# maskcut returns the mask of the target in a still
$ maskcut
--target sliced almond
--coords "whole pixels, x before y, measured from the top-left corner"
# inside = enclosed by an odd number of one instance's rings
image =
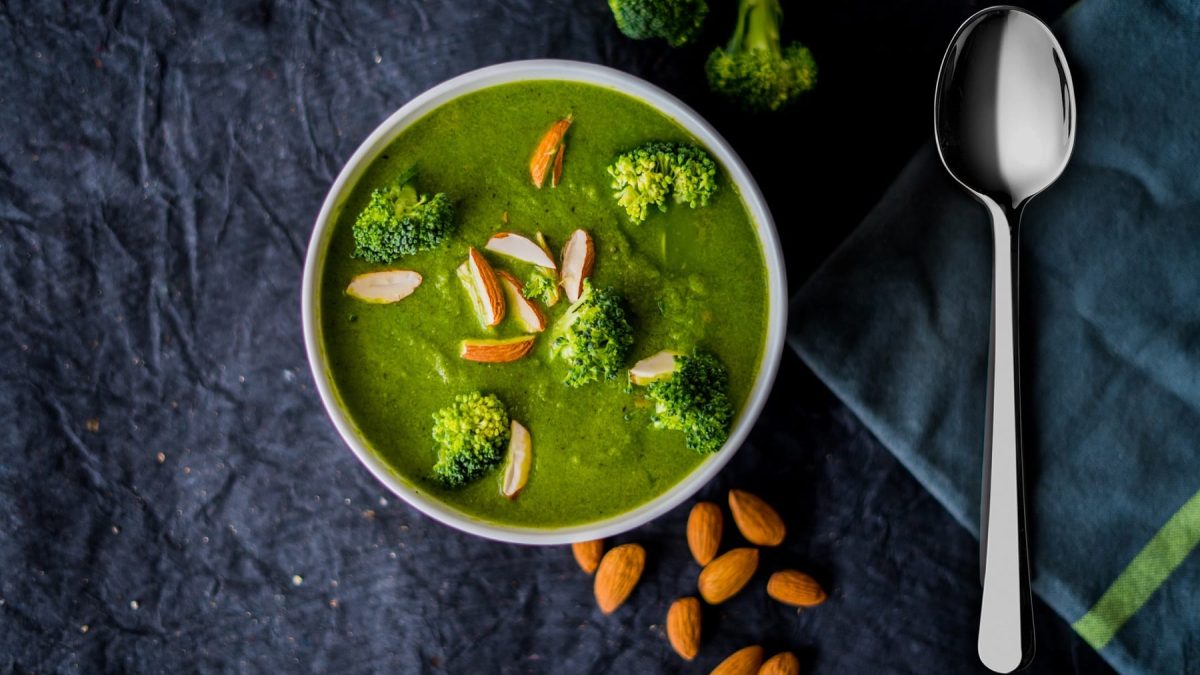
[[[558,269],[552,256],[536,242],[522,235],[508,232],[501,232],[492,236],[485,245],[486,249],[524,262],[553,270]]]
[[[414,271],[406,270],[389,270],[362,274],[353,278],[347,288],[346,293],[362,301],[374,304],[385,304],[397,302],[411,295],[422,282],[422,275]]]
[[[463,262],[456,270],[456,275],[463,285],[468,295],[477,318],[483,326],[487,327],[487,313],[478,292],[469,268],[469,262]]]
[[[573,303],[578,301],[583,292],[583,281],[590,276],[594,261],[594,246],[592,238],[586,230],[577,229],[569,237],[563,247],[560,283],[564,289],[568,300]]]
[[[529,166],[530,174],[533,184],[540,190],[550,169],[552,162],[559,153],[562,146],[564,137],[573,120],[573,116],[569,115],[566,117],[556,121],[542,137],[531,158]]]
[[[645,551],[640,544],[631,543],[615,547],[604,555],[596,572],[594,583],[594,592],[597,603],[604,614],[611,614],[626,600],[640,579],[645,563]]]
[[[629,371],[630,380],[633,384],[642,385],[669,377],[675,370],[678,353],[670,350],[664,350],[637,362]]]
[[[600,563],[604,553],[604,540],[593,540],[589,541],[572,543],[572,550],[574,558],[583,571],[589,575],[595,572]]]
[[[525,356],[531,349],[537,336],[529,335],[505,339],[466,339],[461,342],[460,356],[466,360],[483,363],[500,363],[516,361]]]
[[[532,444],[531,437],[527,429],[516,420],[512,420],[510,437],[501,492],[508,499],[515,500],[526,485],[532,464]]]
[[[560,143],[555,157],[552,176],[552,180],[551,184],[552,188],[556,188],[561,181],[565,151],[565,144]]]
[[[756,675],[763,661],[763,650],[761,646],[753,645],[741,649],[733,653],[712,670],[710,675]]]
[[[494,270],[483,255],[472,246],[468,252],[468,268],[475,291],[480,299],[482,311],[481,317],[486,326],[494,326],[499,324],[504,317],[505,311],[504,297]]]
[[[519,280],[510,273],[504,270],[498,270],[497,274],[506,293],[507,305],[513,308],[519,321],[526,330],[532,332],[542,332],[546,326],[546,319],[544,314],[540,309],[537,304],[523,295],[523,286]]]

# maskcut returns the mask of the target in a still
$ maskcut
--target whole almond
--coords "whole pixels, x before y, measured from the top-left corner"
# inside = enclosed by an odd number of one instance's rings
[[[638,582],[644,567],[645,559],[645,550],[639,544],[625,544],[609,550],[601,560],[595,575],[594,592],[597,603],[604,614],[611,614],[625,601]]]
[[[701,595],[709,604],[715,605],[720,604],[736,595],[754,575],[758,562],[758,550],[753,548],[737,548],[729,551],[710,562],[701,572],[698,579],[698,588]]]
[[[761,646],[754,645],[740,649],[729,656],[711,671],[710,675],[755,675],[761,666],[763,658],[763,650]]]
[[[604,552],[604,545],[603,540],[591,540],[593,541],[577,542],[572,545],[572,550],[575,560],[583,571],[589,575],[595,572],[599,565]]]
[[[672,648],[683,658],[689,661],[693,660],[698,653],[701,635],[701,610],[699,600],[693,597],[686,597],[675,601],[670,608],[667,617],[667,635]]]
[[[746,540],[759,546],[777,546],[783,541],[786,531],[783,520],[773,508],[760,498],[748,492],[732,489],[729,493],[729,504],[735,523]]]
[[[775,655],[762,664],[758,671],[758,675],[799,675],[800,669],[799,659],[792,652],[782,652]]]
[[[700,502],[695,505],[690,513],[687,525],[687,540],[689,548],[696,562],[702,566],[707,565],[717,554],[723,531],[723,517],[719,506],[710,502]]]
[[[822,603],[827,599],[827,594],[817,581],[805,573],[795,570],[781,570],[773,574],[770,578],[767,585],[767,592],[770,597],[782,603],[798,607],[812,607]]]

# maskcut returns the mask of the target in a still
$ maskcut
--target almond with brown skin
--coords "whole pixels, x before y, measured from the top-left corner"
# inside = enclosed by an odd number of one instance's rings
[[[422,282],[423,278],[418,272],[407,270],[388,270],[361,274],[353,278],[347,288],[346,293],[362,301],[374,304],[384,304],[397,302],[411,295]]]
[[[565,151],[565,144],[560,143],[554,162],[551,185],[553,189],[557,187],[561,181]]]
[[[572,550],[575,560],[583,571],[589,575],[595,572],[603,556],[604,550],[604,544],[603,540],[591,540],[593,541],[579,542],[572,544]]]
[[[767,592],[770,597],[782,603],[798,607],[812,607],[822,604],[827,598],[827,594],[817,581],[805,573],[795,570],[782,570],[772,574],[767,585]]]
[[[719,506],[710,502],[700,502],[695,505],[690,513],[687,525],[687,540],[690,551],[698,564],[704,566],[711,562],[718,552],[723,530],[723,517]]]
[[[773,656],[761,665],[758,671],[758,675],[799,675],[800,671],[800,664],[798,659],[792,652],[782,652]]]
[[[560,283],[564,289],[568,300],[572,303],[577,302],[582,294],[584,280],[590,276],[594,261],[594,246],[592,238],[586,230],[576,229],[570,236],[564,245],[562,253],[562,264],[560,276]]]
[[[786,530],[783,520],[773,508],[760,498],[748,492],[732,489],[729,493],[729,504],[735,523],[746,540],[756,545],[773,547],[779,545],[785,537]]]
[[[699,650],[701,634],[701,610],[699,600],[693,597],[686,597],[675,601],[671,606],[668,613],[666,627],[668,639],[673,649],[684,659],[690,661],[694,659]]]
[[[531,349],[537,336],[527,335],[513,338],[501,339],[467,339],[462,341],[460,349],[460,357],[466,360],[482,363],[504,363],[518,360],[526,355]]]
[[[504,270],[498,270],[497,274],[505,291],[507,306],[511,307],[524,329],[531,332],[542,332],[546,326],[546,319],[544,314],[534,301],[523,296],[523,285],[516,277]]]
[[[595,575],[594,592],[597,603],[603,613],[611,614],[626,600],[640,579],[645,563],[645,551],[639,544],[625,544],[609,550],[602,559]]]
[[[761,646],[754,645],[740,649],[729,656],[711,671],[710,675],[756,675],[762,663],[764,653]]]
[[[738,548],[729,551],[713,560],[702,570],[698,578],[698,588],[701,595],[709,604],[715,605],[720,604],[737,595],[753,576],[757,567],[759,554],[756,548]]]
[[[496,326],[504,319],[505,309],[504,297],[494,270],[484,256],[472,246],[468,252],[468,269],[475,294],[479,298],[482,314],[482,319],[487,326]]]
[[[536,147],[529,164],[530,176],[535,187],[540,189],[544,183],[547,174],[556,157],[560,155],[564,137],[573,120],[573,116],[569,115],[555,122],[543,136]]]

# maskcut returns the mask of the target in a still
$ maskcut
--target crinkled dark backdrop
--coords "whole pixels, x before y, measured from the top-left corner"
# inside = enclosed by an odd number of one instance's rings
[[[801,614],[764,599],[761,572],[750,591],[705,615],[705,647],[689,668],[669,651],[661,628],[670,600],[694,591],[695,569],[682,538],[686,507],[619,539],[644,543],[650,554],[645,578],[627,606],[609,618],[594,609],[590,585],[565,548],[528,548],[492,543],[439,527],[385,492],[343,447],[321,409],[305,361],[300,333],[298,289],[307,237],[326,188],[355,147],[386,115],[425,88],[466,70],[506,60],[550,56],[604,63],[648,78],[691,102],[733,142],[760,181],[779,222],[794,288],[853,227],[928,133],[933,79],[943,46],[956,25],[982,3],[787,3],[786,32],[811,44],[822,67],[820,91],[789,112],[755,120],[729,109],[705,92],[702,59],[730,31],[732,1],[717,0],[700,46],[679,49],[626,40],[616,32],[604,4],[537,1],[226,3],[141,1],[96,3],[6,2],[0,5],[0,617],[0,670],[21,672],[234,671],[639,673],[711,669],[726,653],[751,642],[798,651],[809,673],[975,673],[974,634],[978,598],[976,545],[790,354],[753,439],[703,495],[718,500],[731,485],[758,491],[780,505],[792,527],[786,546],[765,553],[764,570],[790,564],[813,572],[832,593],[827,605]],[[1055,615],[1040,608],[1038,673],[1104,673],[1104,667]],[[1066,3],[1036,2],[1051,17]]]

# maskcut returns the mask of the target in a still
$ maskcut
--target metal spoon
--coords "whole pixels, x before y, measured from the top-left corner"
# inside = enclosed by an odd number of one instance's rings
[[[1075,100],[1070,73],[1061,48],[1048,27],[1036,17],[1015,7],[1001,6],[982,10],[968,19],[953,37],[943,60],[935,94],[935,135],[940,156],[951,175],[988,209],[992,222],[994,257],[988,401],[985,428],[981,537],[981,570],[983,590],[978,646],[981,662],[995,672],[1009,673],[1031,662],[1035,645],[1026,543],[1020,419],[1016,306],[1018,234],[1021,215],[1029,200],[1058,179],[1072,153],[1075,131]]]

